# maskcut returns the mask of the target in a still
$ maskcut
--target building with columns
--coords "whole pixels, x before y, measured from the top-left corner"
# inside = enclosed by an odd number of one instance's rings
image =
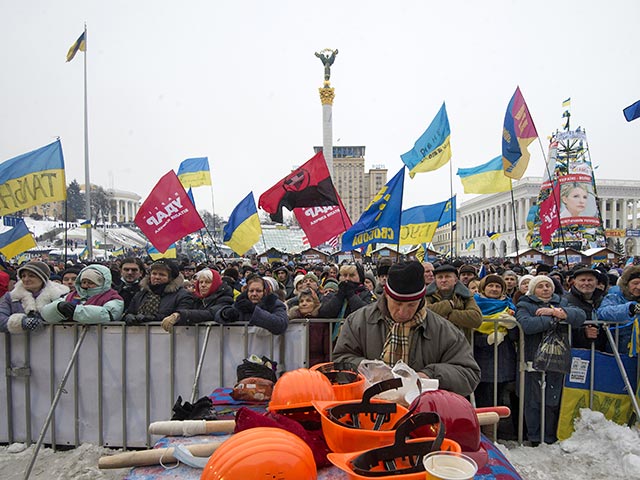
[[[518,244],[521,250],[527,247],[526,237],[527,233],[526,218],[531,206],[536,203],[542,181],[542,177],[526,177],[513,183],[513,191],[515,211],[515,224],[510,192],[480,195],[461,204],[457,210],[457,229],[454,233],[458,256],[471,255],[485,258],[496,257],[503,257],[516,251],[516,244],[514,230],[517,232]],[[626,255],[638,255],[640,251],[639,209],[640,197],[640,180],[597,180],[596,185],[600,210],[607,238],[607,246],[613,249],[618,239],[623,243]],[[445,227],[438,231],[434,239],[434,248],[439,251],[448,251],[449,228]],[[499,239],[493,240],[488,238],[487,231],[500,233]],[[465,247],[472,238],[476,247],[467,250]]]
[[[110,214],[112,223],[132,223],[139,209],[140,205],[141,196],[134,192],[130,192],[110,188],[106,190],[111,208]]]

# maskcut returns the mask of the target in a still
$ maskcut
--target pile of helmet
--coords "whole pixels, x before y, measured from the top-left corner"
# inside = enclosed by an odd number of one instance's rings
[[[408,409],[394,403],[373,398],[378,394],[402,386],[401,379],[387,380],[371,386],[362,393],[363,379],[351,366],[324,364],[314,369],[299,369],[285,373],[275,384],[269,408],[270,414],[284,415],[299,422],[308,430],[320,427],[329,448],[328,460],[346,473],[350,479],[391,478],[409,480],[425,478],[424,458],[430,453],[436,451],[473,453],[477,463],[483,465],[486,461],[486,452],[482,453],[480,445],[480,429],[475,411],[469,402],[459,395],[444,391],[424,392]],[[203,472],[202,480],[221,480],[227,478],[240,478],[317,479],[317,471],[313,452],[307,443],[291,432],[265,427],[256,427],[233,435],[212,455]]]

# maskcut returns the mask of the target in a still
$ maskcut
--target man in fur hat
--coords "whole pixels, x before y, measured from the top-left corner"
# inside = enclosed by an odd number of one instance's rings
[[[422,377],[438,379],[440,388],[468,396],[477,386],[480,378],[480,369],[474,359],[471,347],[461,332],[447,320],[427,309],[425,298],[424,270],[419,261],[400,264],[394,264],[389,270],[384,292],[377,301],[356,311],[348,317],[343,325],[334,350],[334,361],[357,364],[363,360],[381,359],[390,366],[402,359]]]

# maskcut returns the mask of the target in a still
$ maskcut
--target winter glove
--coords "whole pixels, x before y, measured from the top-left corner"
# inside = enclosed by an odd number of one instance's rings
[[[38,329],[43,325],[43,321],[38,312],[33,311],[28,313],[22,320],[22,329],[25,330],[34,331]]]
[[[235,308],[239,311],[243,313],[253,313],[255,306],[249,299],[245,298],[236,301],[235,306]]]
[[[339,283],[338,294],[342,296],[343,298],[347,299],[354,295],[356,290],[359,285],[358,283],[350,281],[343,281]]]
[[[629,310],[630,316],[635,316],[639,314],[640,314],[640,303],[634,303],[629,306]]]
[[[228,306],[223,309],[220,313],[220,317],[223,323],[231,323],[235,322],[239,320],[239,313],[234,307]]]
[[[269,294],[264,297],[263,297],[262,301],[260,305],[261,307],[269,312],[272,312],[274,307],[275,307],[277,299],[277,295],[273,294]]]
[[[177,311],[164,318],[161,325],[163,329],[164,330],[169,333],[171,333],[173,329],[173,327],[178,321],[180,317],[180,315]]]
[[[59,313],[65,317],[65,319],[69,320],[73,319],[73,316],[75,311],[76,305],[73,304],[69,302],[63,301],[62,301],[58,303],[56,307]]]

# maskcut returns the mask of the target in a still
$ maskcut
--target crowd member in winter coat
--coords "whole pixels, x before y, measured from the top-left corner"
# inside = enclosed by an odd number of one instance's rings
[[[19,280],[11,291],[7,292],[0,301],[0,332],[9,333],[18,333],[35,330],[41,326],[43,322],[41,315],[43,307],[69,292],[69,288],[61,284],[54,283],[49,280],[51,272],[49,268],[44,262],[36,261],[30,261],[19,268],[17,273]]]
[[[528,366],[525,376],[525,419],[527,427],[529,441],[536,445],[542,441],[553,444],[556,440],[556,432],[564,374],[555,372],[546,372],[545,411],[545,433],[541,436],[541,390],[542,374],[531,367],[535,353],[545,334],[558,322],[566,322],[573,328],[579,328],[584,322],[586,316],[584,311],[576,307],[569,306],[566,300],[554,293],[555,285],[552,279],[545,275],[538,275],[530,281],[527,295],[523,297],[517,305],[516,318],[519,322],[525,335],[525,360]]]
[[[81,270],[76,279],[75,289],[62,299],[57,300],[43,307],[42,312],[42,318],[49,323],[56,323],[64,321],[74,321],[87,324],[100,324],[121,320],[124,309],[124,302],[120,295],[111,287],[112,279],[110,270],[102,265],[96,264],[88,266]]]
[[[481,369],[481,381],[475,392],[476,406],[481,407],[503,404],[503,395],[508,384],[515,381],[517,360],[514,342],[508,333],[515,327],[515,323],[507,322],[515,320],[514,314],[516,308],[506,294],[506,285],[503,278],[492,273],[480,281],[478,293],[474,297],[483,315],[483,322],[474,335],[474,356]],[[498,345],[497,349],[498,359],[497,377],[494,377],[494,355],[496,342]],[[498,386],[497,391],[497,403],[494,403],[493,390],[494,386],[494,379]],[[497,330],[495,320],[500,320],[497,324]]]
[[[395,264],[390,268],[383,295],[373,304],[363,307],[349,316],[342,327],[334,351],[334,360],[358,365],[364,359],[376,360],[381,359],[389,365],[393,365],[399,360],[403,360],[422,377],[438,379],[440,388],[468,396],[477,386],[481,371],[474,359],[471,347],[458,329],[445,319],[426,308],[424,297],[426,288],[424,282],[424,270],[420,262],[410,262],[405,264]]]
[[[471,329],[479,327],[482,322],[482,314],[468,288],[459,281],[457,277],[457,269],[452,265],[448,264],[444,264],[434,270],[435,281],[428,285],[425,296],[427,307],[434,312],[443,317],[462,329],[464,328]]]
[[[345,318],[353,312],[371,303],[372,301],[372,293],[364,285],[364,269],[359,263],[355,265],[344,265],[340,268],[338,292],[332,295],[327,295],[322,299],[319,314],[321,318]]]
[[[192,307],[188,309],[180,309],[164,318],[162,322],[162,327],[166,332],[171,332],[174,325],[191,325],[199,323],[216,321],[223,323],[220,318],[220,312],[226,306],[232,305],[234,301],[232,288],[227,284],[223,282],[221,277],[218,271],[206,268],[196,273],[194,277],[195,287],[193,294],[195,297]]]
[[[285,298],[287,299],[291,298],[294,294],[294,290],[293,279],[288,269],[284,265],[279,267],[274,270],[274,276],[279,283],[283,285],[285,292]]]
[[[506,296],[513,300],[515,294],[518,290],[518,276],[513,270],[507,270],[501,275],[505,282],[506,288],[505,292]]]
[[[309,326],[309,365],[312,366],[319,363],[328,362],[330,357],[330,349],[329,326],[325,323],[311,323]],[[288,310],[289,320],[307,318],[319,318],[318,313],[320,305],[320,301],[315,291],[309,289],[301,291],[298,295],[298,304]]]
[[[246,280],[246,285],[245,289],[237,298],[233,306],[224,308],[220,313],[221,319],[224,323],[238,321],[248,322],[249,325],[263,328],[276,335],[284,333],[288,326],[287,306],[279,300],[276,294],[272,293],[269,285],[263,278],[255,274],[249,276]]]
[[[519,278],[518,285],[518,289],[512,298],[514,304],[517,306],[518,302],[528,291],[529,284],[530,280],[534,278],[534,275],[526,274]]]
[[[638,354],[638,343],[632,341],[632,334],[638,330],[638,316],[640,312],[640,266],[633,265],[625,268],[617,283],[617,288],[612,286],[597,310],[599,320],[618,324],[613,332],[614,339],[617,331],[619,336],[617,348],[621,353],[633,356]],[[606,345],[607,352],[612,352],[610,345]]]
[[[458,277],[460,282],[467,287],[470,280],[477,277],[477,269],[472,265],[468,265],[466,264],[459,267],[458,272]]]
[[[120,281],[115,287],[116,291],[120,294],[124,302],[125,311],[127,310],[135,294],[140,291],[140,282],[145,274],[145,266],[141,259],[132,257],[123,258],[120,269],[121,277]]]
[[[597,288],[598,277],[597,270],[585,267],[576,270],[571,274],[572,280],[572,285],[569,292],[565,297],[568,304],[582,309],[586,315],[586,320],[583,326],[572,331],[572,346],[576,348],[590,348],[594,343],[595,350],[604,351],[607,344],[606,334],[603,328],[590,322],[598,320],[596,312],[604,297],[605,292]]]
[[[79,273],[83,268],[79,266],[77,267],[73,266],[75,267],[70,267],[64,270],[61,275],[62,279],[62,284],[68,287],[71,292],[75,291],[75,283]]]
[[[184,280],[177,265],[173,260],[161,259],[156,261],[150,266],[149,275],[142,279],[140,283],[140,290],[132,299],[123,319],[128,325],[137,325],[148,322],[160,322],[171,313],[192,308],[193,298],[190,293],[183,288]]]

